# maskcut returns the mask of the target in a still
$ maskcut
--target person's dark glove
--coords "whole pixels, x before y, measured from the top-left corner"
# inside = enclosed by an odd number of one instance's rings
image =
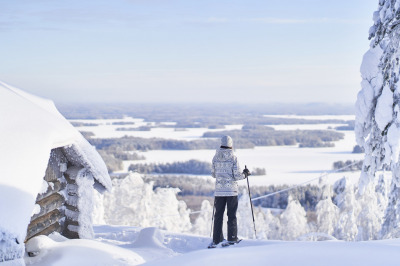
[[[243,174],[246,176],[247,176],[251,175],[250,171],[246,168],[243,170]]]

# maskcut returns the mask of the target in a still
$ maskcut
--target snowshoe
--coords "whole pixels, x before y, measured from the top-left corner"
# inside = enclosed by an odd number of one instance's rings
[[[216,246],[218,245],[213,242],[212,242],[208,245],[208,249],[214,248],[218,247]]]
[[[241,239],[239,239],[235,241],[228,241],[221,244],[222,247],[226,247],[238,244],[239,243],[243,240]]]

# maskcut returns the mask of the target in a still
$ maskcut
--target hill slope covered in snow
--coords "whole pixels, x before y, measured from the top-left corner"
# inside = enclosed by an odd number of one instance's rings
[[[255,266],[262,265],[398,265],[400,260],[400,239],[358,242],[330,241],[311,242],[307,241],[288,241],[244,240],[238,245],[225,248],[207,249],[209,238],[173,233],[152,228],[105,226],[95,226],[96,240],[68,240],[59,236],[55,235],[49,237],[41,236],[30,241],[27,245],[27,252],[36,252],[37,256],[31,258],[26,256],[25,260],[28,265],[136,265],[144,264],[149,265],[249,265]]]

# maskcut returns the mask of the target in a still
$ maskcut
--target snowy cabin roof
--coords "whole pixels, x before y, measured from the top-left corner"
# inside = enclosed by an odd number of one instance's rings
[[[83,137],[57,110],[53,102],[30,94],[1,82],[0,83],[0,232],[8,232],[23,240],[35,203],[36,196],[40,190],[49,160],[51,150],[56,148],[63,147],[86,168],[92,173],[95,179],[107,189],[111,189],[111,181],[106,167],[98,152]]]

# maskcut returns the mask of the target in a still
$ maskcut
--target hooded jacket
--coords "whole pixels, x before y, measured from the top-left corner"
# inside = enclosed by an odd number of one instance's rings
[[[241,172],[237,158],[234,154],[232,149],[219,148],[216,153],[212,161],[212,168],[211,173],[214,178],[216,178],[215,189],[215,197],[232,196],[238,196],[238,186],[236,181],[246,178]]]

